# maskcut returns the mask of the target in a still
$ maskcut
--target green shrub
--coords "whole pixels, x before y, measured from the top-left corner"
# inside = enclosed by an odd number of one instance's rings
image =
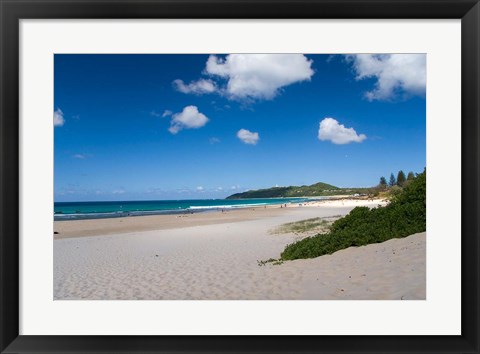
[[[306,238],[287,246],[281,255],[281,259],[288,260],[303,258],[312,258],[333,253],[339,250],[354,246],[360,246],[375,243],[383,242],[390,239],[403,237],[426,230],[426,172],[424,171],[407,184],[402,191],[393,196],[392,201],[387,206],[370,209],[366,207],[356,207],[349,214],[333,223],[329,233]]]

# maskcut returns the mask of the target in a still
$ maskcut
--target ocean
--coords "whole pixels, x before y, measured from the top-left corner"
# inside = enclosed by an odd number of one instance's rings
[[[190,200],[169,200],[147,201],[114,201],[92,202],[54,202],[54,220],[67,220],[90,219],[120,217],[145,215],[174,214],[202,212],[216,210],[240,208],[246,208],[256,206],[285,204],[294,203],[300,203],[313,199],[305,198],[266,198],[262,199],[240,199],[236,200],[220,199]]]

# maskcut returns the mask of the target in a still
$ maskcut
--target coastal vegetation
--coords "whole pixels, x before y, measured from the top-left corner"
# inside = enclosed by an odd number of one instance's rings
[[[402,187],[407,184],[412,180],[415,178],[415,174],[413,172],[409,172],[407,177],[405,174],[401,169],[397,174],[397,175],[396,179],[393,173],[391,173],[388,184],[387,183],[386,178],[382,176],[377,187],[379,189],[384,190],[388,188],[389,187],[393,187],[395,186]]]
[[[401,169],[397,174],[397,178],[392,172],[388,182],[384,176],[380,178],[379,184],[373,187],[364,188],[356,187],[342,188],[321,182],[310,185],[266,188],[266,189],[251,190],[231,195],[225,199],[243,199],[266,198],[306,197],[325,196],[350,196],[355,195],[371,197],[382,197],[389,198],[396,193],[398,189],[403,187],[416,177],[413,172],[409,172],[407,178]]]
[[[264,189],[245,191],[247,192],[237,193],[229,196],[225,199],[238,199],[261,198],[271,198],[294,197],[304,197],[327,196],[363,194],[369,195],[375,193],[375,188],[341,188],[325,183],[320,182],[315,184],[299,186],[275,187]]]
[[[387,206],[370,209],[366,207],[356,207],[346,216],[334,222],[328,233],[315,235],[301,240],[287,246],[281,254],[281,260],[290,260],[304,258],[312,258],[327,254],[331,254],[339,250],[354,246],[361,246],[369,244],[383,242],[393,238],[399,238],[426,231],[426,171],[415,176],[411,174],[401,187],[394,184],[396,192],[391,197],[391,201]]]
[[[289,223],[283,224],[276,228],[271,231],[272,234],[297,233],[296,234],[311,232],[324,233],[328,231],[333,222],[339,217],[334,215],[333,217],[323,218],[317,217]]]

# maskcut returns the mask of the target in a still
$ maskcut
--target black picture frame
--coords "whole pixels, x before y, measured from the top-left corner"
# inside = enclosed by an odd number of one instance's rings
[[[479,310],[479,231],[478,205],[480,132],[479,127],[479,26],[480,6],[476,0],[218,0],[100,0],[0,0],[1,35],[0,168],[0,268],[0,353],[180,353],[402,353],[479,353],[478,333]],[[354,19],[358,18],[381,19],[461,19],[462,92],[461,107],[462,121],[461,126],[462,148],[461,168],[462,228],[461,262],[462,268],[462,286],[461,335],[457,336],[37,336],[19,335],[19,97],[19,19],[65,19],[116,19],[189,18],[258,19],[293,18],[300,19],[323,18]]]

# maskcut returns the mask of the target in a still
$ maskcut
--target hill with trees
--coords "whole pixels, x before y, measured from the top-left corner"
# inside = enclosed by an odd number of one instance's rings
[[[243,199],[266,198],[282,198],[303,197],[336,196],[351,196],[357,194],[364,196],[375,197],[380,197],[389,199],[397,194],[415,178],[414,172],[409,172],[407,178],[401,169],[397,175],[397,179],[392,172],[388,182],[385,177],[381,177],[378,185],[367,188],[359,188],[355,187],[343,188],[338,187],[322,182],[310,185],[281,187],[274,187],[265,189],[251,190],[244,192],[231,195],[225,199]]]
[[[311,185],[280,187],[274,187],[266,189],[252,190],[241,193],[237,193],[229,196],[225,199],[240,199],[263,198],[301,197],[329,196],[340,195],[367,194],[372,194],[373,188],[341,188],[325,183],[320,182]]]

